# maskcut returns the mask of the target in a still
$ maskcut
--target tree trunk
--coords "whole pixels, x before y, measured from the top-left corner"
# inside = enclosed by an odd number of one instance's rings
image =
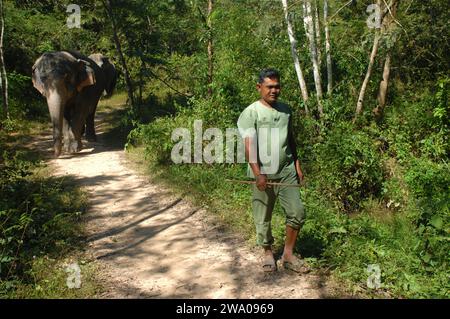
[[[377,99],[378,103],[377,107],[373,109],[373,111],[374,115],[378,117],[381,116],[383,110],[386,104],[386,99],[389,80],[390,74],[391,56],[389,52],[388,52],[386,56],[386,59],[384,65],[383,73],[383,77],[380,83],[378,95]]]
[[[389,47],[386,57],[383,70],[383,77],[381,81],[380,80],[379,90],[377,98],[378,104],[372,111],[374,115],[378,117],[382,115],[384,108],[386,104],[386,99],[389,81],[390,76],[391,58],[390,48]],[[394,21],[399,1],[400,0],[393,0],[390,6],[390,13],[387,12],[385,18],[383,22],[382,28],[383,32],[389,32],[392,28]],[[394,42],[394,40],[391,41]]]
[[[361,114],[363,108],[363,104],[364,98],[366,91],[370,78],[377,53],[379,45],[379,41],[381,37],[381,33],[379,29],[376,29],[375,33],[373,46],[372,49],[370,56],[368,68],[363,82],[360,91],[358,98],[357,103],[354,120],[352,121],[355,121],[357,117]],[[380,12],[381,10],[381,0],[377,0],[377,4],[380,8]]]
[[[333,86],[333,80],[332,65],[331,52],[330,37],[328,20],[328,0],[324,0],[324,12],[325,34],[325,43],[326,53],[327,75],[327,91],[328,95],[331,95],[332,90]]]
[[[314,80],[315,84],[318,107],[320,117],[323,117],[323,107],[321,101],[323,96],[320,73],[317,56],[317,48],[315,44],[315,39],[314,26],[312,12],[311,0],[306,0],[303,2],[304,12],[304,23],[306,27],[306,35],[309,40],[309,44],[311,59],[313,67]]]
[[[321,46],[321,36],[320,27],[319,10],[317,2],[317,0],[315,0],[314,3],[314,8],[315,18],[314,16],[315,24],[315,35],[316,41],[317,55],[319,68],[321,67],[322,63],[321,64],[322,59]]]
[[[358,115],[362,112],[364,96],[372,71],[373,66],[382,34],[386,32],[386,31],[394,20],[394,17],[397,5],[399,1],[397,0],[391,0],[390,4],[386,4],[386,7],[383,8],[381,4],[381,0],[377,0],[377,5],[380,7],[382,24],[380,30],[376,30],[374,42],[367,72],[361,88],[357,103],[354,121],[355,121]],[[382,82],[386,83],[380,83],[380,90],[385,90],[384,95],[384,104],[385,100],[390,72],[390,68],[391,58],[388,51],[385,63],[383,73],[383,78]],[[381,110],[377,108],[372,111],[376,114]]]
[[[213,10],[213,0],[208,0],[207,22],[208,34],[208,49],[207,47],[208,53],[208,97],[211,97],[213,92],[212,90],[213,76],[213,58],[214,50],[213,46],[212,25],[212,21],[211,17]]]
[[[111,21],[113,32],[113,37],[122,67],[124,69],[125,77],[127,88],[128,97],[131,103],[132,108],[137,107],[134,98],[133,91],[133,87],[131,79],[122,50],[119,38],[117,32],[117,26],[110,1],[111,0],[103,0],[103,4],[105,8],[107,15]]]
[[[4,60],[3,48],[4,32],[4,17],[3,0],[0,0],[0,17],[1,21],[0,40],[0,73],[1,71],[0,78],[0,85],[2,93],[3,109],[4,116],[9,119],[9,115],[8,92],[8,83],[6,70]]]
[[[371,76],[374,63],[377,53],[379,45],[380,35],[380,34],[379,30],[375,31],[375,36],[371,54],[370,57],[368,68],[363,82],[360,91],[357,103],[356,111],[355,116],[355,121],[357,116],[359,116],[362,111],[364,98],[368,83],[369,83],[370,77]]]
[[[303,74],[296,49],[297,44],[297,40],[295,38],[292,26],[289,17],[287,0],[282,0],[282,3],[284,11],[285,19],[287,24],[288,34],[291,46],[291,52],[293,59],[296,72],[299,83],[302,96],[305,106],[305,110],[308,115],[309,112],[307,104],[308,98],[308,93],[305,80]]]

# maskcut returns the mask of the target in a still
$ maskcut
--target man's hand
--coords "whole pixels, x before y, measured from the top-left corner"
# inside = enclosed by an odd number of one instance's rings
[[[256,178],[256,185],[258,189],[258,190],[263,191],[266,189],[267,185],[267,179],[266,175],[263,174],[259,174]]]
[[[296,160],[295,165],[296,170],[297,174],[298,182],[300,185],[304,180],[304,176],[300,166],[300,164],[298,160]]]
[[[300,171],[296,174],[298,175],[299,183],[304,181],[304,176],[302,172],[303,171]]]

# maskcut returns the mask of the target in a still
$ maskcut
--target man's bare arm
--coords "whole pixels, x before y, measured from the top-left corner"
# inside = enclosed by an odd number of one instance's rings
[[[251,161],[250,160],[250,154],[257,154],[257,147],[255,142],[252,137],[247,137],[244,139],[245,149],[245,155],[247,162],[249,162],[251,168],[255,177],[256,183],[256,185],[260,191],[264,191],[266,189],[267,185],[267,178],[265,174],[261,174],[261,171],[260,166],[257,160],[255,162]],[[254,148],[256,149],[251,149]]]

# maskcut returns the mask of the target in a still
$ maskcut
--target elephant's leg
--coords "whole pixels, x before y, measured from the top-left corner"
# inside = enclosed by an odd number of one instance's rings
[[[59,129],[55,123],[53,123],[53,141],[54,153],[55,157],[59,157],[60,153],[61,155],[62,145],[62,138],[60,133],[58,133]]]
[[[72,117],[71,124],[71,131],[73,135],[72,144],[71,142],[70,151],[74,153],[81,151],[82,147],[81,134],[82,130],[82,126],[84,126],[84,119],[80,113],[75,112]]]
[[[64,142],[63,149],[66,153],[70,152],[69,147],[71,143],[71,140],[73,140],[73,135],[71,131],[69,122],[66,117],[64,117],[63,122],[63,138]]]
[[[60,97],[55,91],[51,91],[47,99],[47,102],[51,119],[53,126],[53,135],[54,153],[57,158],[60,155],[62,147],[63,123],[64,105],[64,101]]]
[[[94,122],[95,113],[97,106],[97,102],[94,107],[93,105],[92,110],[88,115],[86,119],[86,139],[91,142],[96,142],[97,140],[95,129],[95,120]]]
[[[82,143],[81,139],[84,127],[86,123],[87,112],[85,111],[89,110],[89,105],[81,98],[79,96],[75,103],[72,114],[71,121],[71,125],[72,131],[74,135],[74,143],[72,143],[71,150],[73,152],[79,152],[82,147]]]
[[[71,121],[64,120],[65,126],[64,134],[68,137],[66,138],[65,136],[64,141],[64,151],[70,153],[75,153],[80,151],[82,146],[80,138],[77,138],[76,130],[72,126]]]
[[[73,104],[69,102],[66,106],[65,109],[63,121],[63,127],[64,147],[64,151],[68,153],[71,153],[71,145],[73,142],[75,138],[71,128],[71,121],[73,110]]]

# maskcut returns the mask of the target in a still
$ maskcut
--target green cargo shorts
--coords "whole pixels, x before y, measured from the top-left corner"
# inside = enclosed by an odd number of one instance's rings
[[[265,191],[260,191],[257,189],[256,184],[253,184],[253,194],[252,201],[254,222],[256,227],[257,240],[257,244],[263,246],[268,246],[272,245],[274,241],[271,229],[271,222],[273,209],[277,198],[279,199],[282,208],[286,216],[286,225],[298,230],[304,222],[305,216],[305,212],[303,204],[300,198],[299,189],[295,187],[279,186],[275,185],[270,187],[267,187]],[[298,184],[295,169],[294,171],[290,171],[288,175],[279,179],[269,180],[267,181],[291,184]]]

